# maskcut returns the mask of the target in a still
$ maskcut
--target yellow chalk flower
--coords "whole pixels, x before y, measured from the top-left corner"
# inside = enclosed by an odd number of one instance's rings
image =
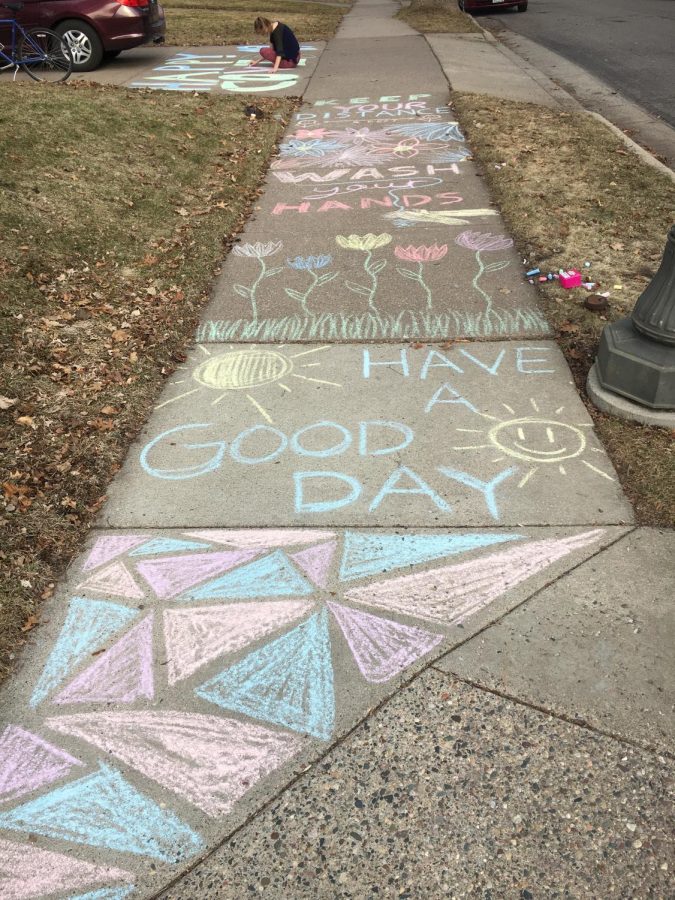
[[[368,252],[386,245],[390,243],[392,239],[392,235],[385,233],[377,235],[370,233],[363,235],[359,235],[353,234],[348,236],[337,235],[336,238],[338,245],[345,249],[349,249],[360,250]]]

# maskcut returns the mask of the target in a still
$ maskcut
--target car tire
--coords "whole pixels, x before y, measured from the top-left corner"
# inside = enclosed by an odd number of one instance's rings
[[[118,57],[123,50],[112,50],[110,51],[104,51],[104,56],[105,60],[112,60]]]
[[[517,8],[518,12],[524,12],[528,9],[528,4],[527,0],[524,1],[526,2],[522,2],[518,4]]]
[[[104,54],[102,43],[96,31],[88,24],[80,20],[66,20],[58,25],[55,30],[63,37],[70,51],[73,62],[73,71],[90,71],[95,69],[101,64]]]

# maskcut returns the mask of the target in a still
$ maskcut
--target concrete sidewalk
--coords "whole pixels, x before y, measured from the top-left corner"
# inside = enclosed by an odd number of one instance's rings
[[[99,526],[46,610],[46,622],[0,697],[5,727],[0,744],[0,897],[117,900],[124,897],[430,897],[667,896],[671,865],[673,704],[672,629],[673,534],[634,528],[632,511],[529,286],[449,107],[446,76],[425,39],[396,20],[393,1],[359,0],[318,61],[251,222],[223,266],[189,358],[171,380],[111,489]]]

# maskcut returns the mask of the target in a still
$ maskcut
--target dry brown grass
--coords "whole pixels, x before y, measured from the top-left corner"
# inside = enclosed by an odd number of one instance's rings
[[[399,11],[397,17],[418,31],[424,33],[481,33],[481,29],[476,24],[471,16],[460,11],[455,0],[413,0],[410,4]]]
[[[105,497],[106,487],[123,460],[127,447],[145,421],[167,376],[183,360],[215,268],[225,254],[224,244],[245,220],[270,156],[293,106],[292,101],[255,98],[267,115],[251,123],[243,114],[247,98],[192,96],[160,92],[149,94],[81,84],[61,88],[0,84],[0,210],[0,339],[2,346],[0,404],[0,676],[6,674],[23,636],[38,620],[40,603],[79,547]],[[35,129],[35,122],[49,122],[49,128]]]
[[[607,320],[627,315],[659,266],[668,230],[675,219],[675,184],[627,149],[622,141],[591,116],[476,95],[456,94],[452,101],[489,186],[523,257],[545,272],[591,263],[590,274],[601,290],[611,291],[610,312],[604,317],[587,311],[583,305],[585,290],[566,291],[555,284],[542,286],[542,303],[574,373],[579,390],[585,398],[585,380],[596,353],[599,335]],[[641,523],[675,526],[675,442],[668,430],[638,426],[598,412],[589,402],[590,411]]]
[[[329,40],[334,34],[349,6],[331,6],[318,3],[296,2],[292,0],[278,0],[273,9],[260,4],[259,0],[164,0],[163,5],[166,12],[167,26],[166,43],[179,46],[228,45],[243,43],[259,44],[262,40],[254,34],[252,24],[257,15],[278,17],[291,27],[300,41],[310,41]]]

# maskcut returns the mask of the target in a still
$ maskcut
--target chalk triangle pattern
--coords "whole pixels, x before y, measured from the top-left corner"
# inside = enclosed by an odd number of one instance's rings
[[[83,566],[83,571],[89,571],[110,561],[134,548],[148,540],[148,535],[112,535],[99,537],[94,545]]]
[[[204,665],[222,655],[235,652],[287,625],[308,613],[312,608],[312,603],[305,601],[274,601],[265,603],[240,603],[194,608],[165,610],[163,615],[165,640],[168,663],[168,683],[173,684],[188,677]]]
[[[246,656],[242,661],[221,673],[196,690],[197,695],[224,708],[285,727],[297,732],[310,734],[322,740],[329,740],[334,726],[335,709],[332,662],[326,609],[323,609],[308,620],[283,636]]]
[[[153,699],[154,693],[152,662],[152,640],[153,618],[152,613],[133,628],[71,682],[52,701],[60,705],[73,703],[106,702],[131,703],[139,699]]]
[[[231,572],[190,592],[181,599],[250,599],[280,596],[305,596],[314,592],[313,586],[294,569],[284,553],[279,549],[268,555],[238,568]]]
[[[0,814],[0,828],[40,834],[51,838],[145,856],[171,863],[176,863],[192,856],[204,847],[201,838],[169,810],[163,809],[151,799],[137,791],[117,771],[100,762],[99,771],[67,784],[11,810]]]
[[[352,580],[358,578],[383,574],[388,571],[463,553],[509,541],[520,540],[523,536],[516,534],[486,533],[471,533],[458,535],[436,534],[384,534],[347,531],[344,537],[344,546],[340,569],[340,580]]]
[[[138,616],[138,612],[114,603],[74,597],[70,602],[65,622],[31,697],[30,705],[35,707],[50,693],[63,682],[76,667]]]
[[[0,735],[0,802],[16,799],[39,788],[50,784],[67,775],[73,767],[84,765],[79,760],[36,735],[16,725],[8,725]]]
[[[123,563],[119,561],[113,563],[105,568],[96,572],[78,586],[78,590],[86,593],[93,592],[112,596],[138,600],[143,598],[143,592],[135,582],[131,574]]]
[[[297,529],[246,529],[242,530],[228,529],[209,529],[186,532],[186,536],[245,549],[267,550],[276,547],[310,544],[328,540],[335,537],[334,532]]]
[[[596,542],[604,532],[596,530],[562,539],[547,539],[520,544],[503,552],[449,567],[430,570],[350,590],[344,595],[352,601],[450,625],[460,623],[520,583],[576,550]]]
[[[390,680],[416,661],[428,653],[442,641],[442,636],[413,626],[409,626],[330,602],[328,606],[338,622],[348,643],[359,669],[366,680],[372,683],[382,683]]]
[[[202,550],[210,550],[210,545],[204,542],[190,541],[167,538],[156,538],[145,543],[133,550],[129,555],[133,557]]]
[[[291,558],[316,586],[326,587],[331,564],[337,544],[334,540],[329,542],[322,544],[291,554]]]
[[[211,816],[219,816],[230,812],[235,802],[259,780],[280,766],[299,751],[302,741],[296,736],[270,730],[259,725],[215,716],[174,712],[140,711],[142,712],[84,714],[52,719],[47,722],[49,727],[91,743],[186,799]]]
[[[137,570],[150,585],[157,596],[162,600],[172,599],[193,586],[250,560],[256,555],[257,551],[237,550],[169,557],[164,559],[141,561],[137,566]]]
[[[133,884],[115,888],[103,888],[75,896],[71,896],[68,900],[123,900],[131,894],[134,890]]]
[[[98,884],[124,880],[128,882],[134,877],[129,873],[116,868],[92,865],[63,854],[36,848],[26,844],[17,844],[0,838],[0,896],[5,900],[30,900],[60,892],[79,890]]]

